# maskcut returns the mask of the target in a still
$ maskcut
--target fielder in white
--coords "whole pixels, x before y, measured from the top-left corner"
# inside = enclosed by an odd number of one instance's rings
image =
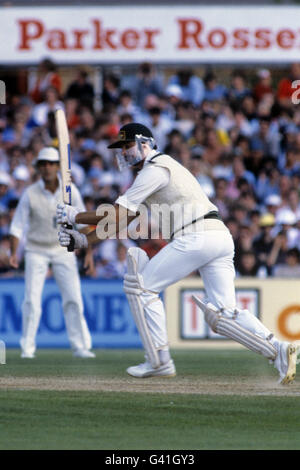
[[[207,299],[205,303],[195,297],[194,300],[204,313],[206,320],[214,331],[240,343],[249,349],[264,356],[273,363],[279,373],[279,380],[282,384],[291,383],[295,379],[298,346],[278,340],[250,311],[237,309],[234,282],[235,273],[233,264],[234,246],[231,234],[219,217],[216,206],[211,203],[196,180],[189,171],[169,156],[158,153],[151,131],[141,124],[132,123],[121,127],[118,141],[108,147],[119,149],[117,155],[120,168],[127,166],[135,166],[139,171],[133,185],[115,202],[115,216],[106,216],[93,212],[80,213],[80,209],[66,206],[57,206],[57,216],[60,223],[76,223],[97,224],[97,230],[87,236],[74,230],[60,230],[59,239],[62,246],[68,246],[71,234],[75,240],[75,247],[85,247],[104,238],[102,225],[106,224],[108,228],[106,236],[114,236],[130,223],[139,213],[142,204],[150,208],[158,205],[162,207],[175,206],[175,215],[168,220],[170,243],[150,260],[144,251],[138,248],[129,248],[128,253],[128,272],[125,276],[124,287],[130,306],[144,346],[146,361],[139,365],[127,368],[127,372],[134,377],[165,376],[174,376],[176,371],[169,349],[164,306],[158,294],[171,284],[183,278],[195,270],[199,270],[205,287]],[[180,216],[179,208],[184,208],[184,217]]]
[[[56,207],[62,200],[61,182],[58,176],[59,164],[59,155],[57,149],[50,147],[46,147],[40,151],[36,162],[36,166],[41,176],[37,182],[26,188],[19,202],[10,227],[11,250],[10,265],[17,269],[19,264],[17,253],[19,242],[23,235],[25,227],[27,229],[25,247],[25,295],[22,307],[22,336],[20,341],[22,358],[34,358],[36,349],[36,337],[41,315],[41,297],[47,273],[50,265],[62,297],[64,317],[68,336],[75,357],[91,358],[95,356],[91,350],[91,337],[83,313],[83,305],[80,282],[75,254],[61,247],[57,239]],[[74,203],[84,211],[85,208],[78,190],[73,186]],[[86,253],[85,264],[87,269],[91,269],[92,255],[90,251]]]

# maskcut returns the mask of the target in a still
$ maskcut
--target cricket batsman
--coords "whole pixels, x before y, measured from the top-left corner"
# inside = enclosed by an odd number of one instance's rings
[[[274,364],[279,373],[279,382],[283,384],[291,383],[295,379],[298,346],[278,340],[258,319],[247,310],[237,309],[234,283],[235,273],[233,261],[234,253],[234,244],[231,234],[219,216],[217,207],[210,202],[198,182],[187,169],[171,157],[158,151],[151,131],[146,127],[138,123],[130,123],[121,128],[116,142],[107,147],[115,150],[120,169],[132,167],[138,170],[137,176],[129,189],[115,201],[114,214],[110,216],[99,214],[99,207],[97,212],[80,212],[80,209],[65,205],[57,205],[57,221],[62,224],[93,224],[98,226],[95,231],[87,235],[61,227],[59,234],[60,245],[67,247],[72,236],[75,241],[75,248],[86,247],[102,239],[115,236],[139,216],[142,206],[167,208],[174,207],[173,215],[167,219],[169,243],[150,260],[142,249],[134,247],[129,249],[127,255],[128,271],[124,279],[124,289],[145,350],[145,363],[126,369],[129,375],[140,378],[155,376],[171,377],[177,374],[169,349],[164,305],[158,294],[164,289],[198,269],[206,290],[206,302],[194,297],[194,301],[203,311],[205,319],[213,331],[236,341],[252,351],[261,354]],[[165,224],[163,209],[160,221]],[[103,224],[107,224],[107,230],[102,232]]]

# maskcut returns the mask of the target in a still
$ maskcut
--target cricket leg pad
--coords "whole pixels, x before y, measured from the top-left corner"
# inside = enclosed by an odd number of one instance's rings
[[[159,294],[148,291],[143,287],[143,279],[141,273],[144,268],[149,261],[149,259],[145,251],[135,247],[133,247],[128,250],[127,257],[127,273],[124,277],[124,291],[128,300],[134,320],[138,330],[148,359],[153,369],[157,369],[161,366],[161,362],[159,354],[159,349],[164,349],[164,346],[159,347],[154,343],[153,336],[150,330],[145,313],[145,308],[147,303],[157,301]]]
[[[261,354],[270,360],[274,360],[277,355],[277,350],[275,346],[272,342],[273,335],[267,329],[258,319],[247,310],[233,309],[219,309],[210,303],[207,304],[196,296],[192,296],[195,303],[200,307],[204,314],[206,322],[207,322],[214,332],[231,339],[241,344],[251,351]]]

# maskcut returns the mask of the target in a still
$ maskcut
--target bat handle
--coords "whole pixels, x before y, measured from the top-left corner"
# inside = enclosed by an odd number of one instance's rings
[[[73,237],[71,235],[70,243],[67,248],[68,252],[73,252],[74,250],[75,241]],[[72,230],[73,228],[73,226],[69,224],[64,224],[65,228]]]

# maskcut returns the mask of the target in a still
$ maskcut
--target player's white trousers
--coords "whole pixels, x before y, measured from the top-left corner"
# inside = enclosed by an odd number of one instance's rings
[[[200,232],[188,234],[174,240],[167,245],[154,256],[145,267],[141,274],[143,279],[143,286],[148,291],[161,292],[170,285],[182,279],[195,271],[199,270],[205,288],[207,300],[218,308],[234,309],[236,305],[236,300],[234,283],[235,271],[233,262],[234,250],[234,244],[230,232],[223,230],[208,230]],[[148,325],[155,345],[158,348],[168,343],[164,306],[161,300],[148,292],[143,292],[143,303]],[[255,332],[264,337],[271,334],[256,317],[249,316],[242,326]]]
[[[59,288],[62,298],[63,309],[66,328],[72,350],[91,348],[91,337],[83,313],[83,306],[80,282],[75,255],[64,250],[54,251],[46,250],[42,253],[27,251],[25,254],[25,295],[22,307],[22,336],[20,342],[22,350],[29,354],[34,354],[36,347],[36,336],[40,321],[41,315],[41,303],[42,293],[49,266],[51,264],[53,275]]]

